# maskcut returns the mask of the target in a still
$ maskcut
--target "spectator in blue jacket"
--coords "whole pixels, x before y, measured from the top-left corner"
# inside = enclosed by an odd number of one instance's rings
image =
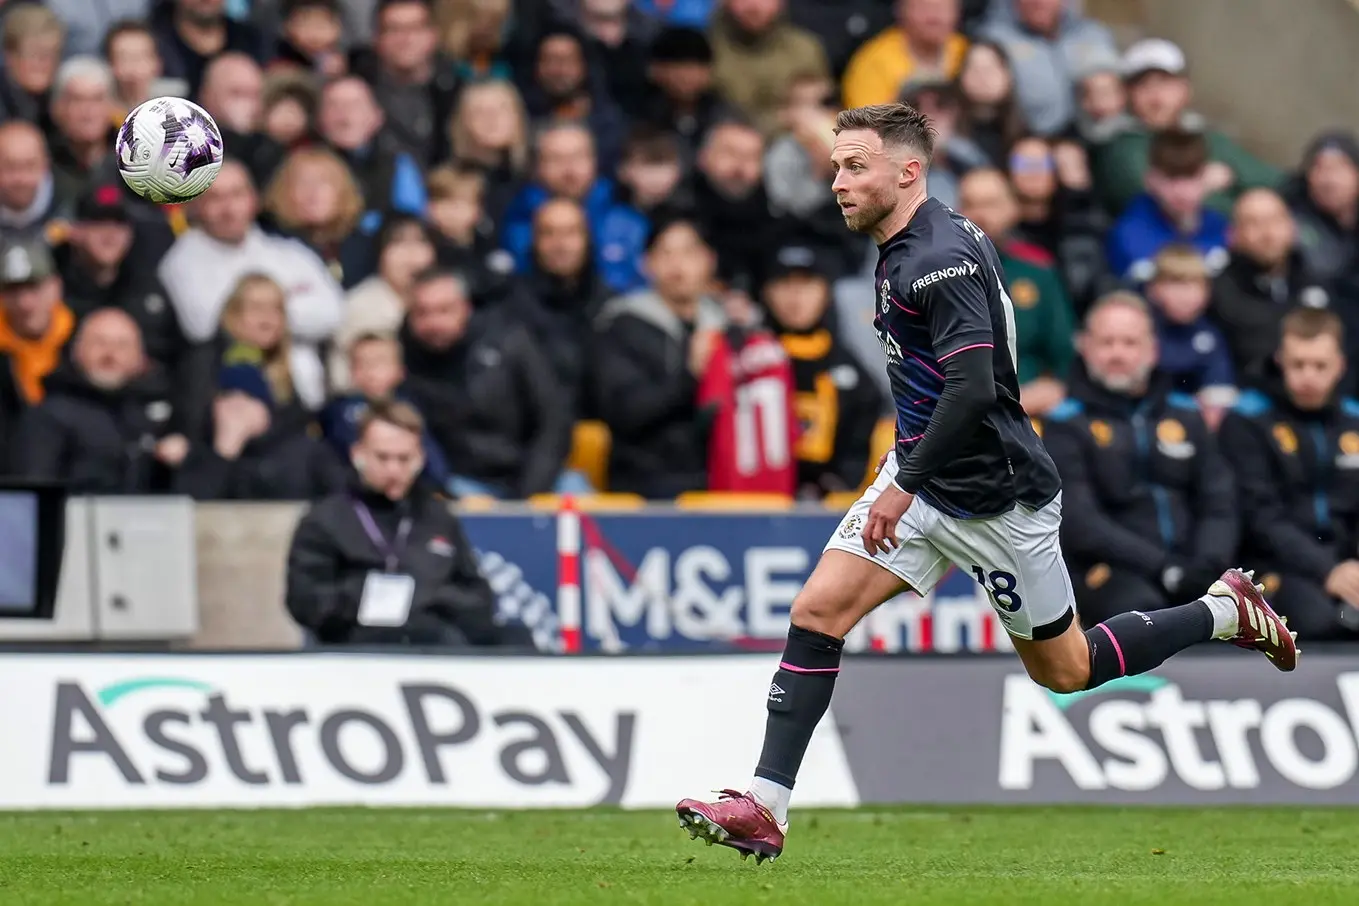
[[[618,294],[643,287],[646,283],[640,264],[649,229],[648,221],[641,213],[617,200],[615,183],[598,175],[593,137],[586,125],[575,122],[551,123],[538,134],[536,143],[535,181],[521,190],[506,213],[503,231],[503,245],[514,257],[517,272],[526,273],[530,270],[533,218],[538,208],[551,197],[563,197],[578,201],[586,211],[595,250],[597,268],[608,286]]]
[[[1184,245],[1169,245],[1159,252],[1154,262],[1155,272],[1146,289],[1154,313],[1159,351],[1158,367],[1171,377],[1173,390],[1194,396],[1209,427],[1215,430],[1222,417],[1235,403],[1237,395],[1233,363],[1226,339],[1207,313],[1211,297],[1211,285],[1205,260],[1194,248]]]
[[[1154,136],[1151,143],[1145,193],[1134,200],[1114,225],[1107,238],[1108,263],[1114,273],[1135,284],[1144,284],[1154,274],[1154,259],[1161,249],[1171,243],[1187,244],[1203,254],[1211,278],[1227,264],[1227,217],[1205,207],[1204,201],[1208,194],[1206,171],[1209,161],[1209,149],[1203,133],[1169,129]]]

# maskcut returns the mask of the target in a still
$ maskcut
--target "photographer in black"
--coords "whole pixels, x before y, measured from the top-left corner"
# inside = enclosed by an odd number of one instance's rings
[[[520,624],[502,624],[495,619],[496,597],[479,570],[475,554],[459,522],[445,502],[416,480],[423,468],[423,418],[408,404],[375,402],[361,420],[351,458],[358,477],[355,487],[318,501],[298,523],[288,556],[286,604],[294,619],[323,644],[534,647],[530,632]]]

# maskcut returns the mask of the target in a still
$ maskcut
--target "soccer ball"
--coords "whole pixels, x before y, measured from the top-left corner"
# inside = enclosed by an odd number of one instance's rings
[[[161,97],[144,102],[130,112],[118,132],[115,149],[121,177],[136,194],[155,203],[181,203],[199,196],[212,185],[223,162],[223,141],[219,128],[207,112],[192,102],[176,97]]]

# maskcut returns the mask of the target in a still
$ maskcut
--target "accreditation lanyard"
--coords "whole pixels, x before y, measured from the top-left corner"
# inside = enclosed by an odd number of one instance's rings
[[[412,528],[412,520],[408,515],[400,521],[394,541],[390,545],[383,535],[367,506],[358,500],[353,502],[355,511],[367,535],[378,550],[385,557],[386,573],[396,573],[400,555],[406,544]]]

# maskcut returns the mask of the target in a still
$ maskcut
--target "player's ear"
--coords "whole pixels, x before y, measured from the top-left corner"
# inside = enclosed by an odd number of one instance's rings
[[[918,157],[908,157],[903,161],[899,183],[899,188],[907,188],[914,184],[921,178],[923,170],[923,163]]]

